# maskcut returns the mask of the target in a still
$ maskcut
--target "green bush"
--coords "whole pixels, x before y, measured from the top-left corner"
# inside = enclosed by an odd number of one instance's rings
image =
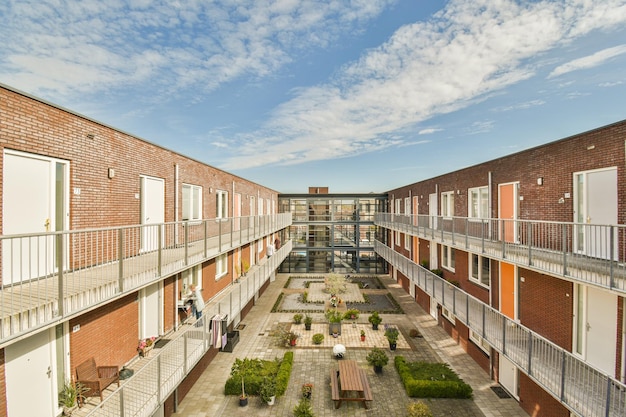
[[[395,356],[394,363],[396,368],[404,385],[406,391],[409,397],[430,398],[472,398],[472,388],[460,379],[457,374],[452,371],[447,364],[418,362],[409,363],[401,356]]]
[[[434,417],[431,411],[427,405],[420,401],[410,403],[407,407],[407,417]]]
[[[299,402],[294,408],[293,411],[294,417],[314,417],[314,414],[311,405],[310,400],[306,399],[307,398],[302,398]]]
[[[324,339],[324,335],[320,333],[317,333],[312,336],[312,342],[317,345],[321,344],[322,343]]]
[[[276,382],[276,395],[280,396],[284,394],[289,380],[293,363],[293,352],[286,352],[282,361],[278,360],[270,361],[255,359],[236,359],[234,366],[246,362],[244,378],[246,395],[260,395],[261,390],[264,378],[273,378]],[[225,395],[241,395],[241,376],[239,372],[234,372],[225,384]]]

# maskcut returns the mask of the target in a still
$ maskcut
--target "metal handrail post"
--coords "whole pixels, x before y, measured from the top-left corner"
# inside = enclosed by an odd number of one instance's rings
[[[61,233],[57,234],[55,239],[57,248],[57,264],[58,286],[58,313],[59,317],[64,317],[64,263],[63,234]]]

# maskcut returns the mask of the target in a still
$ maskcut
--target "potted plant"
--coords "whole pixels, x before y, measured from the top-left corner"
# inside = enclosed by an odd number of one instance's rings
[[[301,398],[298,404],[294,407],[293,411],[294,417],[314,417],[314,414],[309,400],[305,398]]]
[[[385,336],[388,340],[390,348],[390,350],[395,350],[397,346],[397,342],[399,335],[399,330],[395,327],[386,325],[385,328]]]
[[[325,315],[329,323],[329,334],[333,334],[340,335],[341,333],[341,322],[343,317],[342,313],[334,309],[332,309],[327,311]]]
[[[388,357],[384,351],[380,348],[374,347],[366,356],[367,362],[374,367],[374,371],[377,373],[381,373],[383,368],[388,362]]]
[[[301,324],[303,317],[303,315],[299,313],[295,313],[297,314],[294,314],[293,319],[294,323],[298,325]]]
[[[242,265],[242,276],[246,276],[247,273],[250,268],[250,265],[248,261],[244,260],[243,259],[241,263]]]
[[[241,379],[241,394],[239,398],[239,405],[243,407],[248,404],[248,397],[245,391],[245,378],[249,372],[253,369],[256,364],[258,364],[258,360],[245,358],[243,359],[236,359],[231,368],[231,375],[240,375]]]
[[[148,357],[151,350],[153,349],[156,338],[155,336],[151,336],[153,337],[142,339],[140,340],[138,344],[137,350],[140,356],[143,357]]]
[[[360,333],[361,341],[364,342],[365,340],[366,335],[364,330],[361,330]]]
[[[68,380],[65,383],[62,390],[58,395],[59,404],[63,409],[63,414],[69,417],[78,406],[83,394],[90,390],[79,382],[74,383]]]
[[[311,399],[312,394],[313,384],[311,383],[304,383],[302,386],[301,393],[302,391],[302,397],[307,399]]]
[[[277,388],[275,378],[265,377],[264,378],[260,388],[259,394],[262,400],[269,405],[273,405],[275,400]]]
[[[305,330],[311,330],[311,327],[313,319],[309,314],[306,314],[304,318]]]
[[[369,317],[368,320],[372,325],[372,329],[374,330],[378,330],[378,327],[379,325],[382,321],[382,319],[379,314],[378,311],[374,311]]]
[[[290,331],[288,333],[287,331],[286,337],[287,343],[291,346],[296,346],[296,342],[300,335],[294,332]]]
[[[324,339],[324,335],[320,333],[317,333],[312,336],[312,342],[317,345],[321,344],[322,343]]]

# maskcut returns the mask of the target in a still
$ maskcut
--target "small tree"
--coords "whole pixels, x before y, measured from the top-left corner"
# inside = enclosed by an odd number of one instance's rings
[[[343,275],[335,274],[329,274],[326,278],[325,282],[326,288],[325,286],[325,291],[329,293],[334,295],[344,293],[346,290],[346,280]]]

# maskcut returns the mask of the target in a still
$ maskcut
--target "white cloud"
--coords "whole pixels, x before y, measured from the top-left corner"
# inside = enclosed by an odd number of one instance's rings
[[[425,128],[427,129],[423,129],[418,132],[418,135],[422,135],[431,134],[444,130],[443,129],[437,128]]]
[[[593,68],[603,64],[615,57],[626,53],[626,44],[625,44],[614,47],[605,49],[588,56],[576,59],[561,65],[556,68],[550,73],[549,78],[555,77],[574,71]]]
[[[276,109],[270,122],[252,138],[245,138],[246,147],[222,165],[227,169],[258,166],[275,163],[292,164],[315,160],[348,157],[404,144],[401,133],[436,115],[452,112],[484,99],[495,92],[534,76],[532,60],[544,53],[569,44],[578,37],[599,29],[618,28],[626,22],[626,7],[621,0],[591,2],[583,0],[522,2],[502,0],[453,0],[430,20],[407,25],[398,29],[388,42],[364,54],[358,61],[346,66],[332,82],[296,91],[294,98]],[[491,130],[494,122],[479,122],[467,131],[472,134]],[[528,102],[527,106],[543,104],[538,102]]]

